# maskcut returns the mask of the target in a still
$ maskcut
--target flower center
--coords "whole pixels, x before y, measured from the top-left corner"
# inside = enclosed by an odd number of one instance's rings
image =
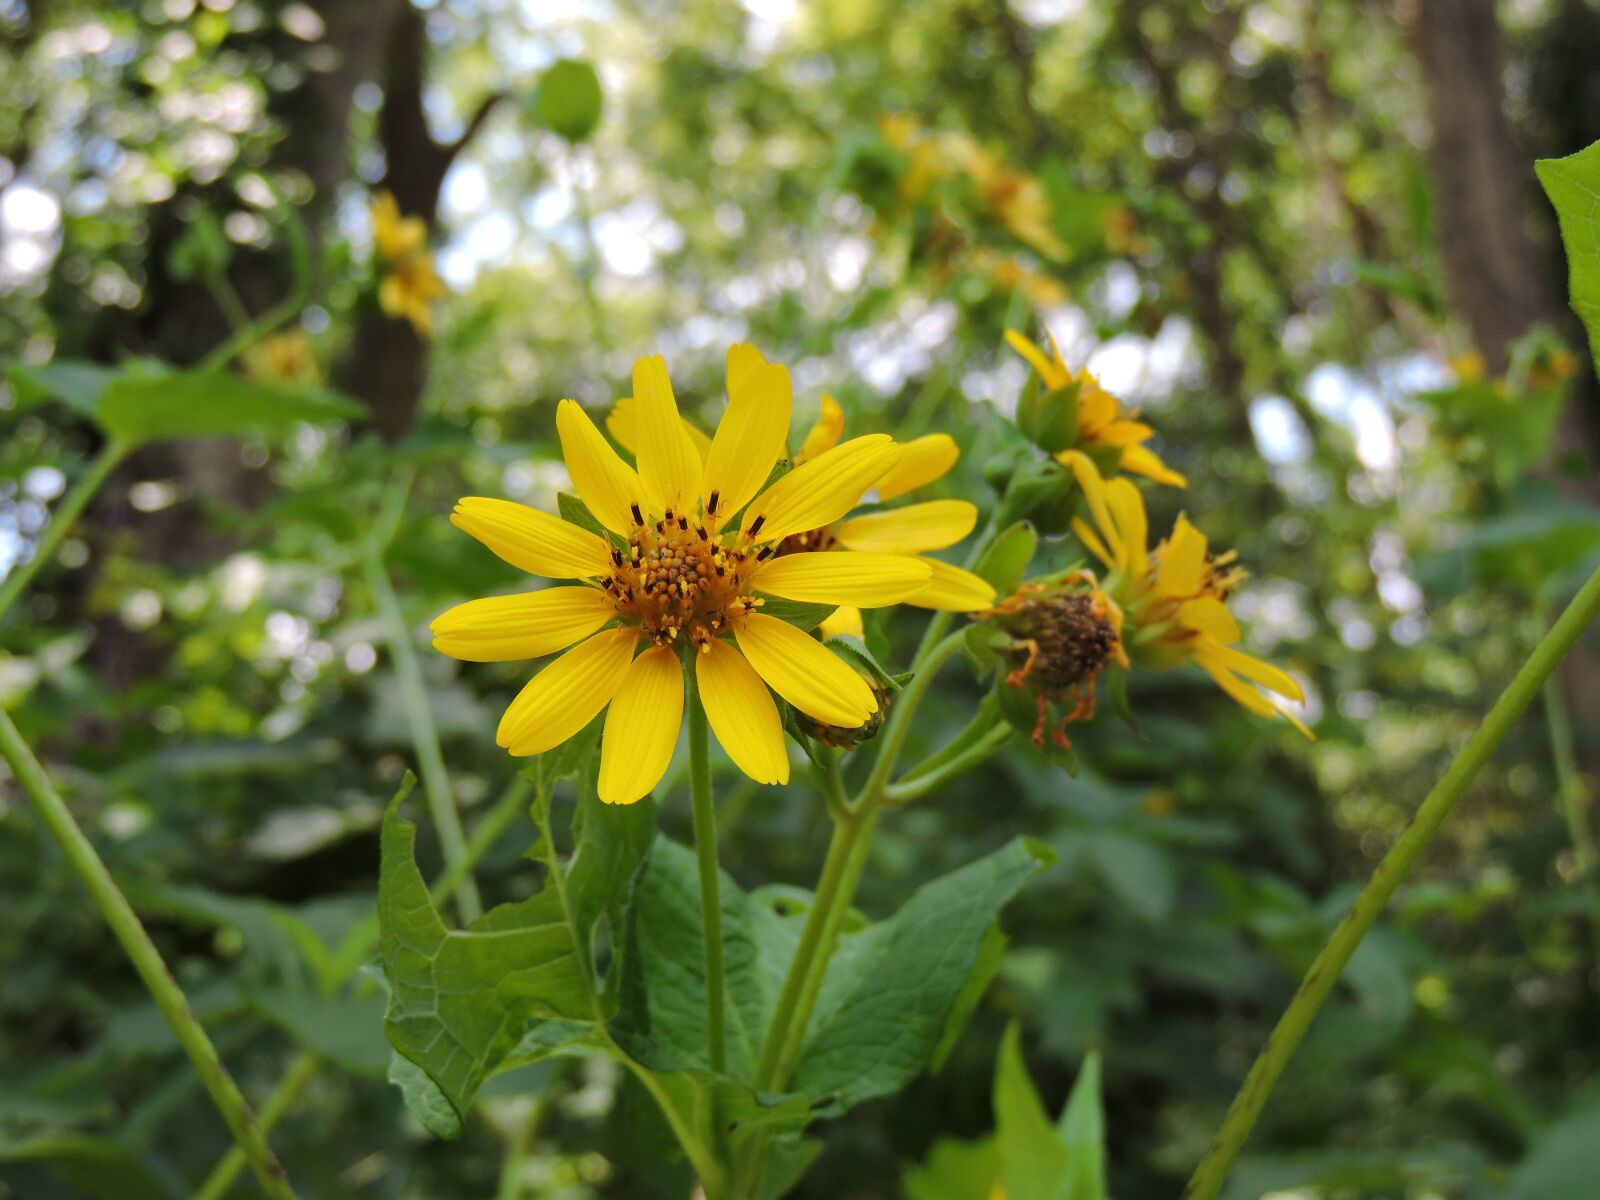
[[[601,582],[621,615],[634,620],[656,645],[671,644],[684,635],[703,652],[732,616],[759,608],[760,600],[743,594],[745,567],[752,557],[742,550],[722,545],[703,525],[684,515],[668,511],[660,521],[639,524],[629,536],[626,550],[612,548],[613,571]]]

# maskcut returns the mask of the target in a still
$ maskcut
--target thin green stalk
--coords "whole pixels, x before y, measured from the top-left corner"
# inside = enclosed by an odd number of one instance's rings
[[[286,217],[285,226],[291,273],[290,291],[281,301],[264,312],[253,321],[248,321],[202,360],[198,369],[202,371],[220,371],[251,346],[299,314],[309,301],[313,285],[313,262],[308,231],[297,210],[268,175],[263,178]],[[228,305],[219,298],[219,302],[227,313]],[[228,313],[232,322],[236,314]]]
[[[1557,677],[1546,679],[1543,689],[1543,705],[1550,738],[1552,759],[1557,787],[1557,803],[1568,829],[1579,879],[1587,878],[1597,863],[1596,844],[1584,808],[1586,789],[1578,764],[1574,746],[1574,733],[1569,712]]]
[[[456,901],[462,924],[471,924],[482,912],[481,898],[470,870],[460,867],[466,861],[466,842],[440,746],[428,696],[408,626],[378,550],[374,549],[363,561],[366,582],[375,599],[385,629],[385,637],[394,666],[429,809],[447,866],[463,869]]]
[[[958,633],[947,636],[919,658],[915,676],[905,688],[894,696],[885,727],[878,741],[878,750],[871,772],[857,800],[858,805],[875,805],[882,800],[910,727],[910,721],[939,668],[963,648],[963,634]],[[947,613],[938,613],[935,617],[949,617]]]
[[[15,566],[0,586],[0,619],[5,615],[44,564],[52,558],[57,548],[89,501],[129,449],[116,440],[107,442],[50,515],[50,520],[30,557]]]
[[[136,914],[6,713],[0,709],[0,751],[51,837],[56,841],[79,876],[184,1049],[267,1196],[273,1200],[294,1200],[293,1189],[245,1100]]]
[[[885,801],[892,805],[903,805],[936,791],[954,779],[972,770],[996,754],[1014,732],[1008,724],[1001,724],[991,728],[971,746],[931,768],[918,771],[915,778],[903,780],[885,788]]]
[[[708,1057],[712,1072],[721,1073],[726,1069],[725,996],[726,990],[719,885],[715,812],[710,779],[708,722],[692,673],[688,675],[688,737],[694,837],[698,863],[705,951]]]
[[[298,1054],[282,1078],[262,1104],[258,1117],[258,1123],[263,1134],[269,1133],[290,1108],[304,1086],[314,1075],[320,1063],[318,1055],[308,1050]],[[245,1156],[238,1146],[234,1146],[223,1156],[195,1194],[194,1200],[223,1200],[239,1173],[246,1165]]]
[[[1218,1135],[1196,1169],[1184,1193],[1185,1200],[1214,1200],[1276,1083],[1348,961],[1393,894],[1473,780],[1575,642],[1600,611],[1600,574],[1597,570],[1537,646],[1386,855],[1311,966],[1233,1100]]]

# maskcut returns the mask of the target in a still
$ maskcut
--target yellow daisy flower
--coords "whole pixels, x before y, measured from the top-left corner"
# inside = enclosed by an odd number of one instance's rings
[[[446,294],[446,289],[435,271],[432,258],[426,248],[426,225],[419,216],[401,216],[395,197],[386,190],[375,196],[371,211],[374,247],[383,269],[378,288],[379,307],[386,315],[408,320],[419,337],[430,337],[432,330],[431,303]]]
[[[539,755],[575,735],[606,707],[598,793],[608,803],[634,803],[657,785],[673,755],[685,700],[679,647],[693,647],[693,677],[713,731],[734,762],[757,783],[787,783],[789,766],[781,718],[768,688],[817,721],[847,729],[864,725],[879,708],[871,689],[854,670],[808,634],[760,610],[765,596],[829,605],[882,606],[898,602],[927,586],[932,570],[913,557],[849,551],[779,556],[776,547],[792,535],[835,522],[901,461],[904,452],[886,435],[866,435],[838,445],[763,487],[784,450],[793,397],[788,371],[741,344],[727,356],[728,405],[703,455],[684,427],[663,360],[655,355],[636,362],[633,381],[637,471],[625,463],[575,400],[561,400],[556,417],[563,454],[577,493],[608,534],[606,538],[538,510],[503,500],[470,497],[458,502],[451,521],[510,563],[534,574],[576,583],[459,605],[433,621],[436,649],[466,661],[510,661],[567,651],[536,674],[506,710],[496,740],[513,755]]]
[[[1028,172],[1007,165],[999,157],[963,135],[951,135],[947,140],[947,153],[972,182],[984,207],[1016,238],[1047,257],[1058,260],[1067,256],[1067,248],[1052,228],[1053,207],[1041,182]]]
[[[1148,549],[1146,512],[1139,490],[1127,479],[1104,480],[1088,456],[1069,450],[1064,456],[1085,496],[1095,527],[1077,517],[1072,528],[1084,545],[1108,570],[1101,586],[1111,605],[1111,617],[1122,646],[1135,661],[1159,669],[1191,661],[1207,672],[1222,690],[1248,710],[1269,717],[1283,717],[1308,737],[1314,736],[1298,718],[1268,697],[1260,688],[1297,704],[1304,701],[1302,689],[1289,674],[1236,648],[1242,632],[1225,603],[1246,575],[1234,562],[1234,552],[1211,556],[1207,539],[1181,514],[1170,535],[1152,551]]]
[[[1007,343],[1032,366],[1047,390],[1054,391],[1078,382],[1077,437],[1076,449],[1103,449],[1116,452],[1116,462],[1121,469],[1174,487],[1187,487],[1186,477],[1167,467],[1155,453],[1142,444],[1155,433],[1149,425],[1137,420],[1137,411],[1124,412],[1119,401],[1086,370],[1073,372],[1066,364],[1053,335],[1046,333],[1051,348],[1048,357],[1038,345],[1016,330],[1007,330],[1005,336]],[[1058,461],[1066,462],[1070,449],[1057,454]]]
[[[948,548],[969,535],[976,526],[978,511],[971,502],[951,499],[929,501],[857,515],[793,536],[779,547],[779,554],[833,550],[837,545],[852,551],[907,555],[927,565],[931,573],[927,586],[900,601],[915,607],[954,612],[971,612],[990,607],[996,598],[992,585],[973,573],[930,556],[931,551]],[[928,434],[904,444],[900,463],[877,482],[878,500],[888,502],[944,477],[959,459],[959,446],[949,434]],[[830,395],[823,395],[821,413],[804,440],[795,461],[802,464],[829,451],[844,433],[844,411]],[[846,604],[821,624],[825,636],[841,633],[863,636],[860,611]]]

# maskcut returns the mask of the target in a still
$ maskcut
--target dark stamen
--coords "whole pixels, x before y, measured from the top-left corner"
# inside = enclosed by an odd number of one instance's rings
[[[644,518],[637,502],[631,504],[631,512],[636,524],[642,526],[644,523]]]
[[[718,490],[713,490],[708,499],[706,507],[706,511],[708,515],[715,516],[719,501],[720,494]]]
[[[747,532],[749,537],[753,537],[757,535],[764,522],[765,518],[763,513],[753,521]]]

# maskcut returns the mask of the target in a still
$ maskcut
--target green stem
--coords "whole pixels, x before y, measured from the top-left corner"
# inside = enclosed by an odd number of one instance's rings
[[[4,616],[45,563],[49,561],[79,515],[130,448],[112,439],[106,443],[84,473],[74,484],[50,516],[49,522],[29,559],[16,565],[0,586],[0,619]]]
[[[928,770],[919,770],[915,778],[889,785],[885,790],[885,801],[892,805],[903,805],[933,792],[988,760],[1004,745],[1013,731],[1009,725],[1001,724],[990,729],[976,743]]]
[[[1574,733],[1569,712],[1558,679],[1553,676],[1546,680],[1543,689],[1544,710],[1550,737],[1552,758],[1557,787],[1557,802],[1567,826],[1580,880],[1586,878],[1597,863],[1596,845],[1584,808],[1586,789],[1578,764],[1574,746]]]
[[[294,1200],[294,1193],[260,1126],[138,917],[6,713],[0,709],[0,751],[48,832],[62,849],[185,1050],[266,1195],[274,1200]]]
[[[1218,1135],[1196,1169],[1184,1193],[1185,1200],[1211,1200],[1216,1196],[1276,1083],[1342,971],[1402,879],[1413,866],[1472,781],[1574,643],[1600,611],[1600,573],[1595,572],[1532,653],[1386,855],[1314,961],[1230,1106]]]
[[[286,217],[285,228],[291,272],[290,292],[281,301],[264,312],[252,322],[248,321],[202,360],[198,367],[200,371],[220,371],[252,345],[299,314],[309,301],[313,286],[313,263],[308,232],[297,210],[269,176],[262,176]],[[219,298],[219,302],[227,312],[227,304]],[[232,322],[235,314],[228,313]]]
[[[258,1117],[258,1123],[263,1134],[269,1133],[289,1109],[306,1083],[313,1077],[320,1063],[319,1057],[313,1051],[301,1051],[292,1062],[286,1073],[262,1104]],[[246,1165],[245,1156],[238,1146],[233,1146],[222,1158],[195,1194],[194,1200],[223,1200],[239,1173]]]
[[[378,607],[398,682],[431,818],[440,842],[447,868],[462,871],[456,901],[462,924],[471,924],[482,912],[481,898],[466,862],[466,841],[451,790],[426,687],[412,641],[412,635],[382,561],[381,550],[374,548],[364,558],[365,579]]]
[[[711,1071],[721,1074],[726,1070],[725,981],[716,835],[716,821],[710,778],[707,719],[692,672],[686,672],[689,704],[688,723],[689,757],[695,845],[698,860],[705,956],[708,1056]]]
[[[910,721],[939,668],[962,649],[964,635],[958,632],[947,636],[924,654],[920,652],[915,676],[907,686],[893,697],[886,725],[880,737],[872,770],[858,797],[857,805],[875,805],[884,799],[887,787],[910,727]],[[941,613],[935,617],[947,617],[951,614]]]

